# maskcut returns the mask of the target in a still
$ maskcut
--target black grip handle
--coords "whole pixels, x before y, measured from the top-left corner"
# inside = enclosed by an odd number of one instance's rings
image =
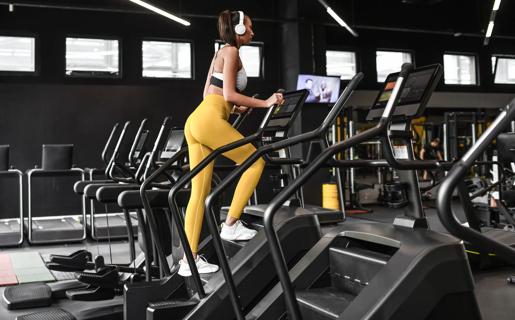
[[[413,64],[409,63],[404,63],[401,68],[401,70],[399,76],[404,78],[408,76],[413,70],[414,68]]]

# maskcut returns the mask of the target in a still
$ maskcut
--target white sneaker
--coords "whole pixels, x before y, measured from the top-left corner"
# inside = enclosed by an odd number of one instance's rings
[[[219,268],[218,265],[208,263],[206,259],[205,258],[201,256],[197,256],[197,258],[195,261],[196,266],[198,270],[199,274],[207,274],[217,272]],[[189,266],[187,262],[182,259],[179,262],[179,269],[178,273],[179,275],[184,277],[188,277],[192,275],[192,273]]]
[[[257,231],[252,229],[247,228],[242,224],[239,219],[233,226],[229,226],[222,222],[221,238],[225,240],[249,240],[253,238],[257,233]]]

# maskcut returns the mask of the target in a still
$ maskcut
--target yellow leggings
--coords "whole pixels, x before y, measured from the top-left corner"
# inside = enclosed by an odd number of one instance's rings
[[[223,96],[212,94],[206,96],[202,102],[188,118],[185,125],[185,135],[188,145],[190,170],[197,165],[214,150],[222,146],[243,138],[241,134],[228,123],[231,105],[225,101]],[[185,229],[193,253],[197,253],[205,207],[205,200],[211,189],[211,183],[214,163],[213,162],[192,179],[192,189],[185,216]],[[258,183],[265,164],[264,159],[259,159],[243,173],[237,185],[228,214],[234,218],[239,219],[244,207],[247,203]],[[252,144],[248,144],[222,154],[240,165],[256,150]]]

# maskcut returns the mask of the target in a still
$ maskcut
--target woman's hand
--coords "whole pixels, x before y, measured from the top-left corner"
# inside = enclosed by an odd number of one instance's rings
[[[278,104],[276,105],[280,105],[284,103],[283,93],[274,93],[266,100],[267,106],[271,107],[272,106]]]
[[[244,113],[248,111],[249,113],[251,110],[251,108],[244,106],[236,106],[236,104],[233,108],[232,113],[240,115],[238,114],[240,114]]]

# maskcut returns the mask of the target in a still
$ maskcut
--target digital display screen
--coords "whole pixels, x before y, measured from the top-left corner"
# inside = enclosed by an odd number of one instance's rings
[[[416,103],[420,102],[423,97],[424,93],[430,82],[433,75],[434,71],[433,69],[421,70],[423,71],[415,72],[410,74],[407,79],[403,90],[400,97],[398,105],[403,105]]]
[[[149,133],[149,131],[146,131],[142,132],[137,144],[135,151],[137,151],[137,152],[142,150],[146,140]]]
[[[315,75],[299,74],[297,84],[297,90],[306,89],[309,93],[305,103],[332,103],[336,102],[339,96],[340,84],[340,78],[336,77],[319,76]]]
[[[422,99],[426,90],[428,87],[434,73],[434,69],[426,69],[420,71],[411,73],[406,80],[404,86],[403,91],[401,92],[397,106],[419,103]],[[380,93],[373,108],[380,108],[386,106],[389,99],[392,94],[398,75],[399,74],[392,74],[386,79],[384,88]]]
[[[165,149],[167,151],[174,151],[180,149],[183,143],[184,135],[182,130],[175,130],[170,133],[168,137],[167,142]]]
[[[304,94],[305,93],[301,92],[300,93],[284,95],[284,103],[281,105],[276,107],[274,111],[273,112],[272,116],[281,116],[279,115],[290,113],[294,111],[297,105],[298,105]]]
[[[394,110],[394,115],[413,116],[420,112],[420,107],[424,108],[427,101],[426,97],[433,92],[437,82],[441,75],[441,67],[438,65],[430,65],[432,66],[423,67],[410,73],[406,79],[402,90],[399,94],[399,98]],[[379,93],[372,108],[367,116],[367,120],[375,119],[381,116],[388,101],[392,95],[399,73],[394,73],[389,75],[385,81],[383,88]]]

